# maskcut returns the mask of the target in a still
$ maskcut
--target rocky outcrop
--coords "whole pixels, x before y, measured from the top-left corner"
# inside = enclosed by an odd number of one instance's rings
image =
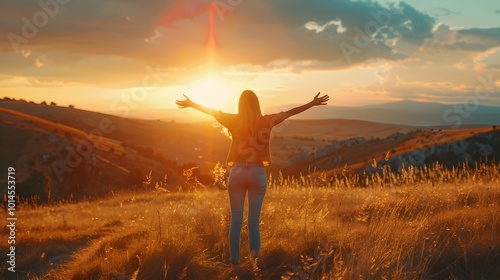
[[[424,130],[418,129],[407,133],[395,133],[383,139],[371,137],[366,138],[358,137],[332,142],[312,153],[299,153],[289,160],[289,164],[295,168],[319,170],[330,170],[342,167],[347,164],[351,165],[356,164],[362,168],[356,167],[356,171],[364,171],[368,174],[380,172],[385,168],[389,167],[391,171],[400,172],[405,168],[412,166],[420,167],[438,162],[448,167],[455,166],[466,161],[473,167],[474,162],[485,159],[500,159],[500,130],[476,134],[472,134],[467,138],[446,143],[442,143],[450,136],[443,130]],[[392,151],[383,151],[380,147],[391,147],[391,143],[395,143]],[[356,153],[356,163],[351,157],[351,152]],[[373,154],[382,155],[378,158],[372,159]],[[402,154],[400,149],[409,151]],[[365,150],[367,155],[362,156]],[[419,145],[416,149],[414,144]]]
[[[302,152],[297,154],[289,160],[289,164],[293,164],[299,162],[307,160],[313,160],[321,158],[331,154],[343,148],[350,147],[364,143],[368,141],[365,137],[354,137],[345,140],[339,141],[334,141],[320,149],[316,150],[313,154],[310,154]],[[369,139],[373,140],[373,136]],[[333,160],[336,162],[339,160]]]
[[[438,161],[450,165],[455,165],[460,162],[468,161],[472,164],[478,160],[497,157],[500,152],[500,131],[492,131],[460,140],[438,145],[417,149],[413,151],[378,160],[372,164],[366,165],[365,170],[367,174],[371,174],[375,172],[380,172],[384,166],[390,166],[391,170],[399,172],[404,168],[411,166],[416,166],[418,167]]]

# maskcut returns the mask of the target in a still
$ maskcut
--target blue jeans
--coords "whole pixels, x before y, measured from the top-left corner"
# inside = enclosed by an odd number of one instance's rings
[[[260,237],[260,217],[262,205],[267,188],[267,181],[265,169],[261,164],[255,163],[240,163],[236,162],[231,169],[228,182],[228,190],[231,212],[231,220],[229,234],[229,242],[231,263],[235,264],[239,262],[240,250],[240,238],[243,219],[244,204],[247,191],[248,191],[248,229],[250,252],[253,257],[257,259],[260,249],[261,242]]]

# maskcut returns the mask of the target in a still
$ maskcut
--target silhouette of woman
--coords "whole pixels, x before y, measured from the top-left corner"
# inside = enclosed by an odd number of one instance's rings
[[[264,167],[271,163],[269,144],[272,128],[286,119],[302,112],[312,107],[320,105],[326,105],[329,100],[329,95],[319,96],[319,92],[312,101],[287,111],[274,114],[262,115],[258,98],[253,91],[245,90],[240,96],[238,106],[238,114],[229,114],[195,103],[184,94],[185,100],[177,100],[176,103],[181,109],[190,107],[212,116],[222,125],[227,128],[233,138],[227,158],[227,165],[231,167],[227,186],[229,195],[231,214],[231,220],[229,234],[230,260],[232,264],[238,264],[240,260],[240,237],[243,220],[243,213],[245,197],[248,191],[248,227],[249,243],[252,262],[258,257],[261,245],[259,224],[262,205],[267,186],[266,173]]]

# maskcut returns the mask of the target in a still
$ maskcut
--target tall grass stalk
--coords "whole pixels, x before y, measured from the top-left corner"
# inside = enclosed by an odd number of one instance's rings
[[[496,279],[500,272],[500,165],[478,163],[473,169],[464,166],[448,169],[439,164],[421,168],[408,167],[398,174],[389,172],[367,176],[346,174],[330,177],[304,175],[298,179],[285,178],[281,175],[270,179],[261,221],[262,249],[256,268],[247,260],[235,271],[229,262],[228,236],[230,213],[226,191],[206,189],[188,192],[134,192],[120,193],[102,200],[34,207],[27,205],[20,206],[18,213],[17,259],[19,279]],[[242,237],[242,254],[248,257],[247,229],[244,225]],[[1,277],[7,273],[3,264]]]

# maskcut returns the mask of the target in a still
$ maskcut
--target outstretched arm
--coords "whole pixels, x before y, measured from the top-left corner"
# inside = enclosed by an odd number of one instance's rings
[[[176,100],[176,104],[182,109],[186,108],[191,107],[199,111],[209,115],[214,116],[215,115],[217,111],[213,109],[196,103],[191,100],[185,95],[183,93],[183,96],[187,99],[183,100]]]
[[[325,95],[320,97],[319,94],[321,93],[317,92],[319,93],[314,97],[312,101],[301,106],[296,107],[285,112],[287,114],[290,116],[298,114],[303,112],[312,107],[322,105],[326,105],[329,100],[329,96]]]

